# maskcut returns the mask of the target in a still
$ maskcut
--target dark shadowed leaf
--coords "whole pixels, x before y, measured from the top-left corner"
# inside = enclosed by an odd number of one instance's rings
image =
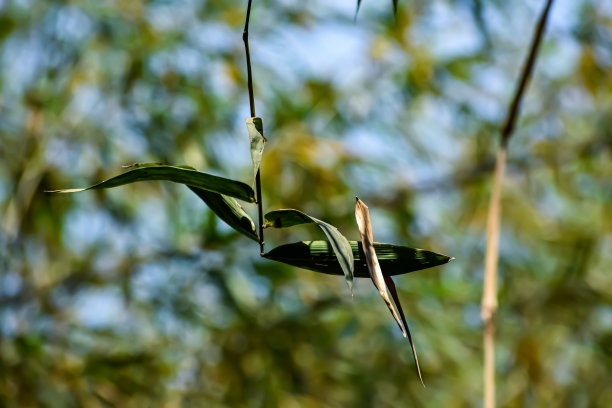
[[[257,117],[253,117],[245,119],[249,135],[250,143],[250,149],[253,166],[253,184],[260,165],[266,139],[263,134],[263,126],[261,118]]]
[[[189,186],[189,188],[205,202],[213,212],[234,229],[257,242],[259,241],[258,235],[256,231],[254,222],[238,203],[235,199],[217,193],[194,187]]]
[[[153,163],[130,165],[134,169],[112,178],[87,188],[52,190],[47,192],[62,193],[70,193],[96,189],[110,188],[141,181],[164,180],[178,183],[215,192],[249,202],[256,202],[253,189],[246,184],[239,181],[229,179],[200,172],[193,169],[188,166],[171,166]]]
[[[418,376],[423,386],[425,386],[420,369],[417,353],[406,318],[401,305],[394,282],[391,276],[384,276],[384,280],[387,286],[397,308],[400,314],[402,322],[406,331],[412,350],[414,360]]]
[[[266,222],[265,227],[283,228],[308,223],[316,223],[323,231],[327,237],[335,255],[335,259],[339,260],[339,265],[343,272],[351,293],[353,293],[354,259],[352,248],[348,240],[333,226],[320,220],[294,209],[283,209],[270,212],[265,215]]]
[[[321,273],[336,275],[343,275],[342,269],[329,242],[321,239],[316,241],[304,241],[282,245],[273,249],[264,255],[266,258]],[[375,250],[384,275],[389,276],[399,275],[448,263],[452,258],[426,250],[381,243],[374,243]],[[354,259],[354,277],[363,278],[370,278],[368,269],[365,260],[361,242],[349,241]]]

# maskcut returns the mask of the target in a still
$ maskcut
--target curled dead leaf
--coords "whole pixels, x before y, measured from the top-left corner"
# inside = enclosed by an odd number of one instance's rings
[[[419,378],[424,386],[421,374],[415,347],[397,294],[392,278],[383,276],[382,271],[375,252],[372,228],[369,212],[369,208],[356,196],[356,203],[355,214],[362,241],[362,245],[365,255],[367,265],[373,282],[401,330],[404,337],[407,337],[411,345]],[[401,321],[389,297],[387,290],[387,284],[402,317]]]

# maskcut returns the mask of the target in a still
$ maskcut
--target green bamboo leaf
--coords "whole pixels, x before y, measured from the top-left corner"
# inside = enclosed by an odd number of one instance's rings
[[[261,118],[257,117],[253,117],[245,119],[249,135],[250,143],[250,149],[253,166],[253,183],[254,185],[256,175],[259,170],[264,147],[266,140],[263,134],[263,127]]]
[[[357,17],[360,7],[361,3],[361,0],[357,0],[357,5],[355,13],[355,19],[356,21]]]
[[[282,245],[273,249],[264,255],[266,258],[301,268],[332,275],[343,275],[343,271],[329,242],[324,240],[304,241]],[[374,248],[384,276],[395,276],[444,264],[453,259],[447,256],[426,250],[375,242]],[[361,242],[349,241],[354,259],[354,277],[361,278],[370,278]]]
[[[294,209],[283,209],[270,212],[265,215],[266,222],[265,227],[283,228],[308,223],[316,223],[324,232],[333,250],[334,258],[344,274],[344,275],[352,295],[353,293],[354,259],[354,255],[349,242],[334,226]]]
[[[205,202],[212,211],[230,226],[239,232],[257,242],[259,242],[259,238],[255,228],[255,224],[249,216],[237,202],[235,199],[217,193],[194,187],[188,187]]]
[[[289,227],[308,223],[312,223],[314,219],[306,214],[298,210],[288,209],[282,209],[269,212],[264,216],[266,222],[264,226],[266,228],[270,227],[277,228],[285,228]]]
[[[394,15],[398,14],[397,13],[397,8],[398,0],[392,0],[393,6]]]
[[[46,192],[61,193],[70,193],[96,189],[109,188],[115,187],[140,181],[163,180],[170,181],[214,192],[236,198],[249,202],[254,202],[256,201],[253,189],[245,183],[197,171],[189,166],[171,166],[154,163],[140,163],[129,166],[134,169],[122,174],[87,188],[52,190]]]

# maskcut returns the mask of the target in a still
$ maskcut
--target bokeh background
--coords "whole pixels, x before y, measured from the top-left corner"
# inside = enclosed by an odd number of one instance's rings
[[[244,120],[249,114],[242,32],[246,1],[0,0],[0,405],[8,407],[176,407],[322,407],[479,406],[482,393],[482,327],[480,316],[486,215],[499,130],[543,1],[460,0],[400,1],[396,19],[389,0],[364,0],[355,22],[355,1],[254,1],[250,33],[257,113],[262,118],[268,140],[262,166],[264,209],[297,208],[337,226],[350,239],[359,238],[353,213],[356,194],[370,206],[376,241],[419,247],[457,257],[448,265],[399,277],[396,283],[413,332],[427,389],[419,384],[409,348],[369,280],[359,280],[352,301],[343,278],[317,274],[260,259],[257,244],[233,232],[184,186],[161,182],[141,183],[109,190],[58,196],[43,193],[45,189],[87,186],[121,172],[121,166],[135,162],[189,164],[206,171],[247,181],[251,175],[248,137]],[[612,3],[604,0],[557,0],[554,5],[536,69],[509,152],[508,172],[504,187],[496,355],[499,406],[611,407],[612,395]],[[293,241],[324,238],[315,226],[267,231],[266,248]],[[257,208],[245,205],[255,218]]]

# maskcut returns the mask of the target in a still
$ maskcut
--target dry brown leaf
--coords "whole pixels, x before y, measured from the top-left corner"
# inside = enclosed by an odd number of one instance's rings
[[[379,264],[373,244],[373,236],[368,207],[356,196],[356,203],[355,214],[359,230],[361,235],[362,245],[370,274],[372,280],[393,316],[402,331],[404,337],[407,337],[407,334],[394,307],[390,300],[387,290],[382,272]]]
[[[356,205],[355,214],[362,240],[362,245],[371,278],[375,286],[395,319],[403,334],[410,342],[418,376],[423,386],[425,386],[422,377],[415,347],[396,289],[395,285],[391,277],[383,275],[376,254],[373,243],[374,243],[371,222],[368,207],[358,198],[356,198]],[[401,322],[391,302],[387,290],[387,286],[392,296],[401,316]]]
[[[415,346],[404,314],[397,292],[394,282],[391,276],[384,276],[385,282],[397,307],[408,336],[409,341],[412,349],[413,357],[415,362],[417,373],[422,384],[425,387],[422,377],[419,364]]]

